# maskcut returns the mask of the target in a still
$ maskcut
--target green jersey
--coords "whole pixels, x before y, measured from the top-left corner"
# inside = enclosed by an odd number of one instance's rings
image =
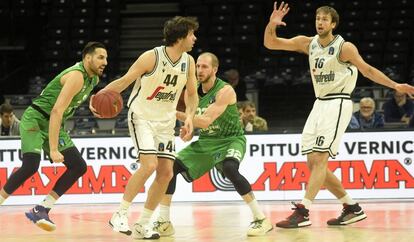
[[[226,138],[234,136],[239,136],[244,134],[243,128],[242,128],[236,103],[227,106],[224,112],[211,124],[206,128],[200,130],[200,139],[205,138]],[[217,94],[224,86],[229,84],[218,78],[215,81],[214,85],[207,93],[203,93],[201,84],[198,89],[199,99],[199,103],[196,114],[200,115],[203,114],[210,104],[214,103]]]
[[[246,149],[246,141],[239,117],[239,113],[236,104],[232,104],[227,106],[224,112],[211,124],[205,129],[201,129],[199,139],[189,145],[179,152],[176,160],[185,170],[182,174],[185,179],[190,182],[200,177],[215,167],[223,174],[223,160],[230,158],[239,162],[243,159]],[[217,93],[228,84],[217,78],[213,87],[207,93],[203,93],[201,84],[198,88],[199,102],[197,113],[199,115],[205,112],[209,105],[215,102]]]
[[[37,105],[41,109],[49,115],[61,91],[62,87],[60,80],[62,76],[71,71],[78,70],[83,74],[84,83],[82,88],[73,98],[67,109],[65,111],[62,118],[63,121],[73,116],[75,109],[83,102],[87,99],[91,92],[97,84],[99,80],[97,76],[89,77],[84,67],[83,62],[79,62],[74,65],[64,70],[59,74],[49,83],[38,97],[33,100],[33,104]]]

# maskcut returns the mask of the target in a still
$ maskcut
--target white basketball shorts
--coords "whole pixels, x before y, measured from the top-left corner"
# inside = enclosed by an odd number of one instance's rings
[[[154,154],[158,157],[164,158],[168,158],[174,160],[176,155],[175,150],[175,138],[174,134],[175,120],[163,121],[151,121],[138,118],[133,112],[129,112],[128,122],[129,130],[132,139],[136,149],[139,157],[139,154]]]
[[[352,117],[353,105],[351,99],[335,98],[336,99],[322,100],[316,100],[306,122],[302,135],[302,154],[304,155],[313,152],[329,152],[330,157],[335,158],[338,150],[341,139]]]

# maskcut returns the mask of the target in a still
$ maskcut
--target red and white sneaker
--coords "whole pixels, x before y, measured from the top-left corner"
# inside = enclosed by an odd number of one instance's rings
[[[359,205],[358,203],[357,203],[353,205],[343,204],[343,209],[341,214],[338,218],[334,218],[327,221],[327,224],[330,225],[334,226],[341,225],[346,225],[354,223],[362,220],[366,218],[367,218],[367,216]]]
[[[292,214],[284,220],[277,223],[276,224],[277,227],[284,228],[298,228],[302,227],[309,226],[313,223],[309,220],[309,210],[305,208],[303,204],[291,202],[294,206],[295,207],[291,209],[295,211]]]

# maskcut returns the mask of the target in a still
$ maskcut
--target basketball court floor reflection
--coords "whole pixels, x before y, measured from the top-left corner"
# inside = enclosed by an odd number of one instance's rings
[[[285,229],[275,228],[265,236],[259,237],[246,237],[246,231],[251,219],[250,211],[243,202],[210,202],[206,203],[198,202],[175,202],[171,211],[171,217],[177,233],[172,237],[163,237],[158,241],[183,241],[212,242],[217,241],[244,242],[267,242],[276,241],[280,242],[295,241],[324,242],[411,242],[414,237],[414,200],[409,200],[386,202],[374,202],[370,200],[360,202],[369,218],[353,225],[337,227],[327,227],[326,220],[339,215],[341,207],[338,203],[319,202],[312,205],[310,217],[313,224],[309,227],[298,229]],[[128,241],[132,241],[132,238],[112,231],[108,225],[108,221],[118,205],[112,204],[103,204],[97,205],[89,204],[75,204],[71,205],[58,205],[51,211],[51,218],[57,225],[56,231],[52,232],[43,231],[27,220],[23,214],[32,206],[0,206],[0,242],[21,242],[25,241],[36,242],[53,242]],[[289,202],[276,202],[264,201],[260,203],[265,213],[274,223],[290,215]],[[143,205],[139,203],[133,205],[130,214],[130,225],[136,220]]]

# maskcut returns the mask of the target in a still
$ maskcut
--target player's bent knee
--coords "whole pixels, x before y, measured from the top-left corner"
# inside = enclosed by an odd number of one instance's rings
[[[152,175],[156,170],[156,164],[142,164],[141,162],[141,165],[138,171],[143,175],[148,177]]]
[[[171,171],[165,171],[161,172],[157,172],[157,173],[156,177],[157,181],[164,183],[169,183],[173,177],[174,173]]]
[[[40,163],[40,154],[32,153],[27,153],[23,154],[23,161],[22,165],[19,169],[23,176],[27,177],[27,178],[32,176],[33,175],[38,171]]]
[[[230,180],[232,181],[238,178],[238,176],[242,176],[241,175],[238,170],[239,168],[239,162],[231,159],[227,159],[223,161],[223,172],[226,177]]]
[[[74,176],[79,177],[86,173],[87,169],[87,165],[86,162],[76,147],[71,147],[61,152],[64,155],[65,159],[64,163],[68,170],[70,170]]]
[[[87,171],[87,165],[85,161],[83,160],[84,161],[79,163],[81,164],[77,167],[76,171],[77,169],[77,175],[78,173],[79,177],[83,176]]]
[[[312,164],[310,168],[312,170],[325,170],[327,167],[327,162],[319,161],[315,161],[310,164]]]
[[[242,196],[243,196],[249,193],[252,189],[250,184],[244,176],[240,174],[238,170],[239,166],[239,162],[233,159],[227,159],[223,161],[223,172],[226,177],[232,182],[237,192]]]
[[[39,166],[38,165],[34,165],[27,163],[23,163],[23,164],[19,169],[20,171],[23,175],[24,176],[28,178],[35,174],[38,170]]]

